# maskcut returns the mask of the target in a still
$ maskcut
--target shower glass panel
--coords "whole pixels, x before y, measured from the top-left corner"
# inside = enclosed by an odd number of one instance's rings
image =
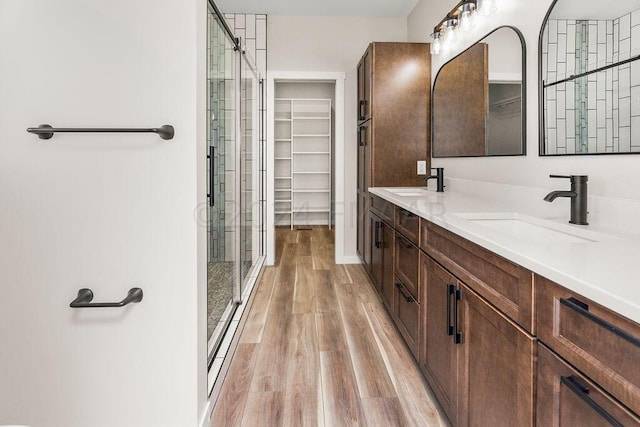
[[[248,54],[243,53],[241,63],[240,104],[240,130],[241,134],[240,145],[241,151],[240,174],[241,180],[240,184],[241,204],[240,232],[241,290],[242,296],[250,278],[250,274],[260,255],[260,224],[261,210],[259,200],[259,193],[261,185],[257,171],[257,166],[260,159],[259,140],[260,130],[259,109],[261,93],[259,77]]]
[[[237,219],[238,215],[237,140],[237,91],[239,68],[239,55],[234,49],[234,44],[225,30],[218,16],[210,8],[208,16],[208,140],[207,166],[208,186],[207,230],[208,234],[207,309],[207,330],[209,363],[213,359],[235,311],[236,304],[239,300],[239,256]]]

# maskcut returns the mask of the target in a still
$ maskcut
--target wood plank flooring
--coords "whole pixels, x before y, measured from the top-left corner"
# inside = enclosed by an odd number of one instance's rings
[[[364,270],[358,265],[338,265],[334,263],[334,246],[333,231],[323,228],[294,230],[278,228],[276,233],[277,265],[265,269],[233,359],[212,414],[210,426],[444,426],[448,425],[409,351],[372,287]]]

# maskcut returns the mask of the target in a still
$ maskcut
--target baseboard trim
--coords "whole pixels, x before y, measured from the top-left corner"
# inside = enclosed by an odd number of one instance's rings
[[[361,259],[357,256],[342,256],[340,257],[336,256],[335,261],[336,264],[361,264]]]

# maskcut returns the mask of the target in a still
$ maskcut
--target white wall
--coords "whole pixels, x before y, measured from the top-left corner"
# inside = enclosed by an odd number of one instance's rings
[[[356,124],[357,82],[356,66],[371,41],[407,41],[407,21],[403,18],[328,17],[298,17],[269,15],[267,25],[268,33],[268,71],[338,71],[346,73],[345,88],[345,148],[344,152],[345,166],[345,197],[344,206],[336,206],[336,214],[345,213],[344,246],[344,256],[356,258],[356,184],[357,162]]]
[[[568,187],[568,183],[548,178],[549,173],[572,174],[589,174],[589,191],[591,195],[640,200],[640,170],[638,166],[640,158],[634,155],[610,156],[538,157],[538,36],[546,13],[552,2],[551,0],[543,0],[534,2],[522,0],[498,0],[499,8],[497,13],[481,22],[469,34],[465,42],[460,43],[455,51],[448,55],[435,56],[432,61],[434,78],[441,65],[495,28],[502,25],[511,25],[517,27],[524,35],[527,52],[527,130],[527,157],[446,159],[434,159],[434,166],[444,166],[446,176],[474,180],[555,189]],[[434,27],[455,4],[455,0],[421,0],[408,18],[408,32],[410,41],[428,41],[428,36]]]
[[[91,0],[0,0],[0,235],[0,425],[16,423],[34,427],[137,426],[195,426],[206,402],[206,333],[204,280],[198,285],[198,242],[205,255],[194,216],[205,183],[197,180],[197,142],[204,134],[206,4],[205,0],[113,1]],[[177,136],[171,141],[162,141],[157,135],[111,134],[59,134],[44,142],[24,129],[43,123],[64,127],[151,127],[174,124]],[[125,309],[70,309],[69,304],[81,287],[93,288],[96,301],[121,300],[134,285],[143,288],[144,300]]]

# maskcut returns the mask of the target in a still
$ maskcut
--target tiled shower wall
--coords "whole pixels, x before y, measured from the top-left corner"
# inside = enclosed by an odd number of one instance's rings
[[[640,61],[636,61],[568,82],[545,88],[545,134],[547,154],[572,154],[578,152],[640,152]],[[543,38],[543,78],[545,83],[557,81],[569,76],[636,56],[640,53],[640,9],[614,20],[604,21],[549,20]]]
[[[234,34],[242,40],[241,44],[256,67],[261,80],[266,79],[267,63],[267,14],[243,14],[225,13],[225,20]],[[259,109],[261,120],[256,123],[246,124],[245,129],[251,132],[258,132],[259,138],[259,154],[247,152],[247,162],[259,161],[260,177],[266,176],[266,161],[265,157],[266,137],[266,107],[264,102],[259,102]],[[261,252],[264,253],[264,243],[266,239],[266,221],[265,212],[260,212],[262,216],[260,234],[260,243],[263,247]],[[266,182],[260,180],[260,205],[264,207],[266,196]],[[242,211],[248,230],[252,229],[252,210]],[[251,253],[254,249],[251,244],[246,244],[242,246],[246,253],[244,259],[251,259]],[[262,93],[263,99],[266,95],[264,92],[265,84],[261,83],[257,91]],[[245,200],[250,199],[249,194],[244,194]],[[245,97],[247,104],[251,102],[249,98]],[[259,206],[252,206],[252,209],[260,209]],[[254,129],[254,125],[259,125],[259,129]],[[250,192],[255,190],[249,187]]]

